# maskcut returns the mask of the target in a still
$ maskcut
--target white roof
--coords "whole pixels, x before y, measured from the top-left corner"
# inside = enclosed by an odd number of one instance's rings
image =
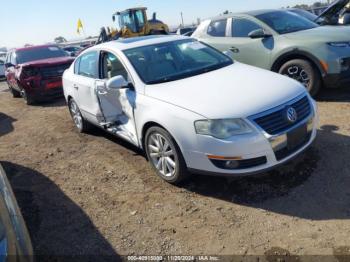
[[[123,39],[109,42],[98,45],[94,48],[99,49],[103,47],[109,49],[114,49],[125,50],[144,46],[168,42],[179,40],[184,40],[189,38],[184,36],[178,35],[150,35],[152,36],[136,37]]]

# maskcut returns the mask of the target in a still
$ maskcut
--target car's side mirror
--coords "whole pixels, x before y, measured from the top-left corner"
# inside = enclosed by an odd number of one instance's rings
[[[249,33],[248,36],[253,39],[264,38],[271,37],[272,35],[268,33],[267,33],[262,29],[258,29],[256,30],[255,30]]]
[[[130,85],[128,83],[123,76],[120,75],[118,76],[113,77],[107,81],[106,86],[109,89],[121,89],[126,88]]]
[[[232,59],[234,58],[234,53],[230,50],[226,50],[222,52],[222,53]]]

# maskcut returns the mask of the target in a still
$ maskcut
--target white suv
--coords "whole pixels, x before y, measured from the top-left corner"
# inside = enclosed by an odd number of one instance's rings
[[[265,171],[291,159],[306,149],[316,137],[317,111],[315,102],[307,93],[304,87],[297,82],[286,77],[267,71],[235,62],[229,57],[208,46],[190,38],[179,36],[151,36],[121,40],[99,45],[84,51],[64,74],[63,78],[64,92],[72,116],[79,131],[84,133],[91,123],[108,131],[145,150],[149,160],[159,176],[170,183],[177,183],[186,178],[188,173],[206,173],[218,175],[239,176]]]

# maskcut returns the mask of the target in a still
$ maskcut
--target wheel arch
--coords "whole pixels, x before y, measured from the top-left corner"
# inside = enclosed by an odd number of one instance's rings
[[[278,72],[282,65],[287,62],[294,59],[303,59],[308,61],[312,63],[318,70],[321,76],[323,77],[326,73],[321,64],[321,63],[318,58],[317,58],[313,55],[307,52],[300,50],[297,49],[283,54],[276,59],[273,63],[272,68],[271,66],[271,71],[276,72]]]
[[[148,130],[152,127],[158,127],[162,128],[168,132],[170,134],[171,134],[165,127],[158,123],[154,121],[147,121],[143,126],[141,131],[140,144],[142,149],[145,150],[145,137]]]

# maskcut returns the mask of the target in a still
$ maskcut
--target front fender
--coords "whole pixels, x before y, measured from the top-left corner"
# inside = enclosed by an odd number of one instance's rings
[[[134,112],[135,118],[135,122],[138,135],[139,144],[143,146],[143,141],[145,132],[145,128],[150,123],[154,123],[162,127],[168,131],[174,139],[182,151],[192,148],[196,141],[196,135],[194,125],[195,120],[205,119],[205,117],[193,112],[169,103],[145,96],[140,96],[139,98],[138,105]]]

